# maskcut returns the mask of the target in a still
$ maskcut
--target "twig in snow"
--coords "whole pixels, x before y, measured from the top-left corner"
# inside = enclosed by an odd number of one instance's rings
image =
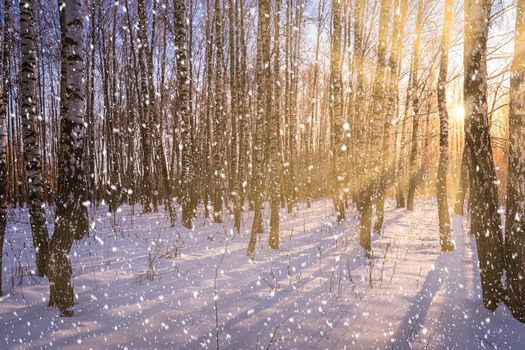
[[[380,274],[380,288],[382,288],[383,282],[384,266],[385,268],[386,258],[388,253],[391,247],[391,244],[389,243],[388,242],[384,253],[381,269]]]
[[[90,261],[92,276],[95,286],[96,289],[98,289],[97,281],[96,281],[93,264],[92,254],[91,249],[88,253]]]
[[[396,257],[394,261],[394,264],[392,274],[390,278],[389,284],[391,284],[395,275],[397,265],[398,257],[399,259],[400,246],[398,242],[397,246],[397,250]]]
[[[272,343],[275,342],[275,339],[277,332],[279,329],[281,327],[290,319],[297,314],[295,311],[294,313],[290,315],[278,324],[272,333],[272,336],[268,344],[267,345],[266,350],[270,349]]]
[[[431,333],[425,346],[423,349],[423,350],[427,349],[435,334],[441,321],[442,317],[444,313],[444,311],[442,311],[439,318],[436,326],[433,332]]]
[[[492,344],[487,340],[483,338],[478,337],[478,336],[475,337],[483,343],[484,342],[489,345],[492,349],[495,349],[494,345]]]
[[[374,272],[375,262],[373,258],[369,258],[368,260],[369,274],[369,285],[370,289],[373,289],[373,278]],[[373,257],[373,252],[369,255],[372,257]]]
[[[351,281],[352,287],[352,292],[355,293],[357,287],[354,281],[352,276],[351,269],[350,257],[347,254],[347,267],[349,279],[350,283]]]

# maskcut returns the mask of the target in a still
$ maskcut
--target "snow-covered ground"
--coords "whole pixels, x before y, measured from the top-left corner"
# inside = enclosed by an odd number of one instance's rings
[[[356,239],[357,216],[352,208],[346,223],[335,225],[331,202],[320,199],[309,210],[302,205],[297,214],[282,214],[280,252],[267,249],[267,235],[261,235],[255,261],[245,257],[252,215],[244,215],[244,231],[240,236],[231,230],[231,219],[219,225],[199,217],[193,232],[180,227],[170,228],[165,212],[144,215],[134,214],[129,206],[113,217],[100,208],[95,216],[90,237],[73,245],[72,256],[76,301],[74,318],[61,318],[55,309],[47,307],[48,288],[46,279],[35,277],[27,211],[15,209],[10,214],[3,259],[4,266],[3,289],[7,294],[0,301],[0,349],[23,348],[78,348],[179,349],[216,348],[217,333],[221,349],[240,349],[525,349],[525,325],[513,320],[504,305],[493,314],[482,307],[475,241],[464,230],[463,217],[453,216],[454,237],[458,248],[452,254],[439,251],[437,213],[435,202],[419,201],[414,212],[387,207],[384,236],[374,236],[372,261],[365,259]]]

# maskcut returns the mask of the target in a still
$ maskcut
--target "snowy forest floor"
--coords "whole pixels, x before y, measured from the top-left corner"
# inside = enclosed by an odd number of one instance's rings
[[[114,217],[101,208],[95,213],[89,237],[74,244],[71,254],[76,298],[75,313],[72,318],[60,318],[56,309],[47,307],[48,290],[47,279],[35,277],[27,210],[11,209],[3,257],[4,267],[3,288],[6,295],[0,299],[0,348],[46,348],[95,349],[112,348],[147,349],[160,348],[181,349],[216,348],[216,319],[219,325],[218,335],[221,348],[236,349],[447,349],[525,349],[525,325],[513,320],[505,306],[492,313],[482,307],[475,241],[465,230],[463,217],[452,216],[456,248],[453,253],[441,253],[439,247],[437,209],[434,201],[418,201],[414,213],[387,205],[383,237],[373,236],[373,260],[365,259],[356,237],[357,215],[352,208],[346,222],[335,226],[331,202],[319,199],[309,210],[302,203],[299,212],[281,215],[280,252],[267,249],[267,234],[260,235],[255,261],[245,257],[252,213],[244,214],[243,232],[239,235],[233,232],[230,218],[223,224],[215,224],[199,216],[193,231],[181,227],[170,227],[165,212],[132,215],[132,208],[126,207]]]

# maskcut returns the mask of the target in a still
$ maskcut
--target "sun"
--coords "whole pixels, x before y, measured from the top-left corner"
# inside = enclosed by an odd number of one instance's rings
[[[457,105],[452,108],[451,113],[452,119],[453,117],[456,121],[461,122],[464,120],[465,114],[464,107],[461,105]]]

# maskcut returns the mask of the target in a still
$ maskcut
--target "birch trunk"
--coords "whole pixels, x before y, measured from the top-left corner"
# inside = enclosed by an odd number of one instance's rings
[[[416,165],[418,150],[419,115],[420,107],[420,103],[418,87],[419,83],[418,76],[420,55],[421,33],[423,22],[423,0],[418,0],[418,9],[416,23],[416,28],[412,60],[411,95],[413,115],[411,141],[411,147],[409,159],[409,185],[407,197],[407,210],[414,210],[414,200],[418,177],[417,165]]]
[[[194,208],[194,195],[193,191],[194,181],[194,163],[193,165],[190,123],[189,106],[190,102],[189,97],[189,92],[190,84],[188,75],[187,58],[186,30],[184,22],[184,0],[175,0],[174,5],[174,13],[175,35],[177,50],[177,72],[179,107],[179,117],[181,121],[182,166],[181,169],[181,190],[182,222],[185,227],[191,228]]]
[[[95,113],[94,109],[95,105],[95,72],[96,68],[95,63],[95,37],[96,39],[95,24],[96,8],[95,1],[93,0],[90,6],[90,34],[89,41],[90,45],[89,54],[89,59],[87,63],[88,72],[87,77],[88,94],[86,111],[88,124],[88,141],[87,145],[88,161],[88,186],[89,200],[93,203],[97,202],[96,195],[96,177],[95,161],[96,155],[95,132]]]
[[[279,143],[280,131],[279,118],[280,120],[280,53],[280,36],[281,0],[277,0],[274,18],[274,68],[273,78],[270,77],[271,72],[267,72],[267,88],[273,91],[273,98],[272,94],[268,94],[267,101],[267,115],[269,119],[268,125],[269,137],[270,169],[269,174],[270,210],[270,222],[269,245],[272,249],[279,249],[280,199],[280,178],[282,166],[281,163],[281,152]],[[271,62],[266,62],[269,67]]]
[[[226,149],[225,144],[225,136],[226,124],[224,97],[224,77],[223,66],[224,54],[223,41],[221,5],[221,0],[215,0],[215,9],[214,13],[215,19],[215,44],[217,51],[215,65],[215,112],[213,120],[213,169],[214,173],[213,178],[213,196],[214,218],[214,223],[222,223],[222,213],[224,189],[224,184],[226,176],[224,162],[224,153]]]
[[[156,162],[160,167],[162,181],[167,197],[165,202],[170,220],[171,226],[174,226],[176,222],[176,215],[172,203],[173,199],[171,182],[170,182],[162,135],[160,131],[160,123],[158,119],[159,111],[158,107],[162,109],[162,105],[157,107],[157,101],[153,77],[153,57],[152,48],[149,44],[146,28],[146,21],[143,7],[139,7],[139,16],[142,29],[140,32],[141,43],[146,57],[146,70],[148,81],[148,113],[150,122],[153,130],[152,131],[154,136],[152,144],[154,146],[155,153],[158,154],[158,162]],[[155,198],[155,202],[157,202],[158,194],[156,190]],[[155,36],[155,30],[153,29],[154,34]]]
[[[404,191],[405,183],[406,163],[406,158],[405,154],[407,134],[406,130],[409,120],[409,116],[411,84],[412,68],[412,61],[411,63],[409,73],[409,79],[408,84],[406,89],[406,93],[404,107],[404,113],[402,121],[401,130],[400,144],[399,149],[399,155],[397,160],[396,175],[396,208],[405,208],[405,200]]]
[[[343,118],[341,91],[342,82],[341,73],[341,0],[332,0],[332,23],[331,58],[330,62],[331,74],[330,114],[331,118],[332,150],[331,149],[332,158],[332,198],[337,215],[337,222],[339,223],[345,220],[345,208],[344,187],[347,177],[345,164],[348,153],[348,146],[345,144]],[[348,124],[346,125],[349,130]]]
[[[525,279],[523,275],[525,266],[525,225],[524,221],[525,213],[525,0],[518,0],[515,31],[516,33],[513,62],[511,68],[511,80],[509,122],[509,159],[506,216],[506,233],[505,237],[507,289],[508,299],[507,303],[514,317],[525,323]]]
[[[448,116],[446,96],[446,88],[448,68],[448,53],[450,45],[450,36],[452,21],[452,12],[453,0],[445,0],[445,9],[443,29],[441,43],[441,57],[437,90],[438,106],[440,125],[439,150],[439,159],[437,175],[437,194],[440,238],[440,242],[442,251],[448,251],[453,249],[453,245],[450,239],[451,232],[447,190],[448,158],[448,133]]]
[[[7,144],[7,125],[6,110],[4,102],[4,96],[5,92],[4,89],[5,85],[0,82],[0,184],[3,184],[0,187],[0,256],[3,257],[3,252],[4,238],[6,229],[7,217],[7,162],[6,152]],[[3,296],[2,287],[2,279],[3,271],[2,260],[0,257],[0,296]],[[3,32],[7,32],[6,24],[4,21]],[[3,72],[3,67],[0,67],[0,72]],[[4,50],[3,55],[7,54]],[[1,65],[5,62],[0,61]],[[4,35],[4,41],[5,39],[5,33]]]
[[[354,128],[355,142],[355,156],[353,161],[354,177],[354,193],[357,195],[361,186],[362,180],[364,173],[364,167],[360,166],[364,163],[366,144],[366,118],[362,112],[364,103],[364,58],[363,33],[363,25],[364,5],[363,0],[355,0],[355,6],[353,18],[354,28],[354,42],[353,46],[354,56],[354,63],[356,79],[355,90],[355,106],[353,110],[355,115],[354,120],[355,124]],[[359,204],[359,200],[354,200]],[[360,210],[359,205],[357,210]]]
[[[240,197],[239,168],[239,150],[238,146],[239,134],[239,101],[240,91],[238,83],[240,80],[238,74],[239,73],[237,56],[238,48],[237,33],[236,29],[237,25],[236,21],[237,17],[235,14],[236,4],[234,0],[228,0],[229,33],[230,69],[230,87],[231,97],[230,102],[231,124],[231,139],[230,150],[231,156],[229,189],[233,201],[234,211],[234,222],[237,232],[240,232],[240,212],[235,209],[239,206]]]
[[[239,99],[239,167],[238,166],[239,199],[235,208],[235,225],[240,231],[241,217],[244,200],[246,196],[246,187],[248,176],[249,130],[249,114],[247,76],[247,52],[244,27],[244,0],[238,0],[239,8],[239,22],[240,26],[239,33],[240,48],[239,79],[240,86],[238,99]]]
[[[406,17],[408,0],[394,1],[394,22],[388,66],[387,83],[387,110],[384,116],[383,125],[383,140],[381,153],[382,157],[381,173],[379,183],[376,205],[376,213],[377,219],[374,228],[375,232],[380,233],[383,225],[384,217],[384,207],[386,191],[390,184],[393,176],[395,158],[390,158],[391,135],[392,123],[397,117],[399,71],[399,67],[402,56],[403,41],[402,40]]]
[[[308,139],[306,147],[307,152],[306,159],[307,159],[306,166],[307,177],[306,192],[307,208],[311,208],[313,187],[312,186],[312,175],[314,167],[313,157],[314,149],[313,144],[314,126],[317,119],[318,100],[319,70],[319,60],[321,40],[321,35],[324,16],[324,11],[326,0],[322,0],[318,5],[317,24],[317,31],[315,51],[315,55],[312,92],[311,99],[311,117],[308,121],[307,135]]]
[[[477,1],[473,0],[466,0],[464,5],[465,25],[464,60],[465,142],[468,154],[468,160],[471,194],[470,198],[471,208],[471,233],[475,235],[480,263],[481,282],[483,295],[483,302],[486,308],[494,311],[503,297],[503,288],[501,279],[503,272],[503,246],[500,217],[498,213],[497,180],[494,166],[487,112],[487,48],[488,26],[490,16],[491,4],[490,0]]]
[[[142,186],[141,190],[143,210],[145,212],[151,212],[152,208],[152,170],[153,161],[152,156],[152,139],[150,134],[152,131],[152,125],[150,111],[148,107],[150,103],[147,84],[147,73],[145,63],[146,49],[148,44],[141,39],[139,43],[138,64],[140,71],[140,90],[142,105],[141,107],[142,111],[141,133],[143,157],[143,171]],[[139,36],[146,32],[146,18],[144,6],[144,0],[138,0],[137,5],[139,17]]]
[[[72,269],[69,254],[74,238],[79,239],[88,233],[88,219],[85,198],[83,151],[85,132],[84,120],[85,106],[85,96],[83,80],[84,76],[84,52],[81,8],[82,4],[81,0],[63,0],[61,4],[61,33],[63,69],[61,83],[66,85],[61,87],[64,92],[61,101],[61,123],[59,164],[58,169],[55,231],[50,242],[48,271],[50,284],[50,304],[59,307],[62,316],[71,316],[74,299],[73,286],[71,282]]]
[[[264,154],[264,146],[263,142],[264,128],[264,118],[268,92],[267,87],[268,80],[267,74],[271,73],[269,62],[270,54],[270,50],[269,46],[270,42],[270,0],[259,0],[258,3],[259,12],[258,17],[257,42],[256,82],[257,86],[257,110],[255,124],[256,129],[253,138],[253,176],[254,208],[254,217],[251,230],[251,234],[247,254],[249,257],[253,257],[255,250],[257,237],[257,233],[262,233],[262,214],[264,194],[263,190],[264,184],[263,164]]]
[[[373,85],[371,112],[369,113],[370,123],[369,141],[370,140],[369,160],[366,165],[365,175],[361,184],[362,191],[359,195],[362,202],[359,206],[363,208],[361,213],[360,222],[361,228],[359,240],[361,246],[369,253],[371,250],[371,226],[372,204],[376,197],[380,176],[380,163],[381,159],[380,154],[381,148],[379,147],[382,133],[382,121],[384,110],[384,89],[386,77],[386,58],[387,40],[391,2],[388,0],[381,0],[381,6],[379,24],[377,62]]]
[[[45,212],[44,194],[42,182],[42,175],[41,162],[37,132],[38,128],[38,117],[36,113],[36,81],[35,70],[36,66],[35,57],[34,32],[34,19],[33,15],[34,5],[33,0],[25,0],[20,3],[20,26],[21,48],[21,78],[20,82],[21,92],[21,112],[24,158],[28,190],[28,199],[31,227],[36,259],[37,273],[40,277],[46,275],[46,271],[48,247],[48,235]]]
[[[203,177],[204,177],[204,193],[203,197],[204,211],[204,215],[207,219],[209,216],[209,203],[213,188],[212,186],[213,152],[212,144],[213,112],[214,108],[213,99],[213,66],[214,42],[213,17],[212,15],[214,3],[213,5],[210,0],[206,0],[206,7],[205,34],[206,41],[204,74],[205,76],[205,112],[206,138],[204,146],[204,157],[205,169]]]

